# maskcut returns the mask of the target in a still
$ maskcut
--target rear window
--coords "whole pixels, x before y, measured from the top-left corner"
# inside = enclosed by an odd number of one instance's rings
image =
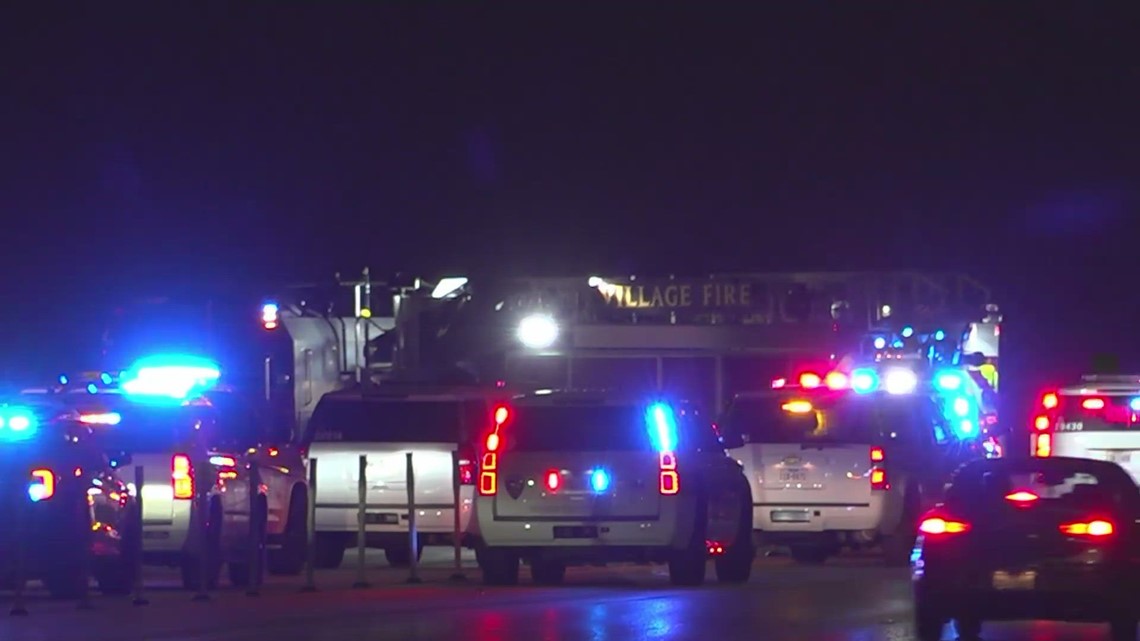
[[[502,429],[507,435],[508,448],[521,451],[629,451],[646,450],[652,447],[646,423],[645,407],[638,405],[553,405],[513,407],[510,420]]]
[[[441,401],[427,400],[330,399],[321,402],[313,416],[312,423],[315,442],[402,442],[425,443],[456,443],[465,440],[463,402],[454,400]]]
[[[750,398],[737,399],[730,408],[724,420],[725,429],[740,433],[748,442],[776,444],[811,442],[869,444],[885,439],[900,440],[911,434],[919,417],[919,408],[911,397],[847,396],[833,399],[816,398],[808,401],[786,397]]]
[[[1112,508],[1131,504],[1137,497],[1137,487],[1123,470],[1113,465],[1072,460],[1028,461],[969,464],[957,473],[947,494],[947,502],[961,507],[1008,504],[1006,497],[1018,493],[1028,493],[1038,498],[1033,501],[1035,508],[1071,512],[1100,508]]]
[[[108,451],[123,451],[135,453],[153,453],[168,452],[188,442],[196,436],[195,426],[201,421],[204,429],[213,426],[209,415],[201,409],[195,408],[132,407],[118,409],[123,420],[116,426],[105,425],[93,426],[100,444]]]

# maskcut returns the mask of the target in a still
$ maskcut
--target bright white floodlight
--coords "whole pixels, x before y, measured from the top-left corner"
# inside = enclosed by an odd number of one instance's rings
[[[520,342],[525,346],[532,349],[547,349],[557,340],[559,333],[559,327],[552,316],[544,314],[535,314],[523,318],[518,327],[517,336]]]
[[[432,298],[437,299],[442,299],[454,296],[468,283],[467,277],[448,277],[440,280],[432,291]]]

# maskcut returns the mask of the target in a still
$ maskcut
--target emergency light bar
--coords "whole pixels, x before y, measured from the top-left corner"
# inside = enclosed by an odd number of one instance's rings
[[[37,432],[38,422],[36,415],[30,408],[21,406],[2,406],[0,410],[0,441],[21,441],[29,439]]]
[[[220,370],[216,363],[202,358],[186,356],[151,356],[138,361],[121,376],[121,390],[129,396],[184,400],[194,393],[203,391],[215,385],[220,377]]]

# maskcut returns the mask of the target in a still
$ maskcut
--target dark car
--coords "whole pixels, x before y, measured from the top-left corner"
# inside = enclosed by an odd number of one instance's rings
[[[0,405],[0,514],[4,515],[5,527],[0,528],[0,581],[11,587],[22,581],[40,580],[54,598],[71,598],[82,594],[92,575],[104,593],[128,593],[134,585],[135,567],[133,555],[137,547],[136,506],[128,487],[120,478],[82,424],[59,414],[59,409],[47,407]]]
[[[1102,461],[1061,457],[1045,459],[992,459],[967,463],[955,473],[941,504],[921,519],[912,564],[917,633],[923,641],[940,639],[944,623],[954,619],[962,638],[976,638],[984,620],[1048,620],[1110,623],[1111,639],[1135,641],[1139,611],[1140,563],[1137,552],[1140,491],[1129,475],[1116,464]]]

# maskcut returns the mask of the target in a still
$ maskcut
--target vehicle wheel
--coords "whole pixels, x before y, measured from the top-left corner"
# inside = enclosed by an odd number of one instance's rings
[[[291,496],[286,526],[280,548],[268,552],[268,572],[273,575],[294,576],[300,573],[304,567],[306,559],[308,503],[307,494],[303,489],[299,488]]]
[[[920,509],[917,495],[913,491],[908,491],[904,500],[904,507],[900,520],[893,533],[885,537],[881,545],[883,553],[884,564],[890,567],[901,567],[909,565],[911,556],[917,536],[917,524]]]
[[[393,567],[401,568],[410,566],[411,557],[408,545],[402,545],[389,548],[385,548],[385,557],[388,563]],[[422,544],[418,546],[417,555],[417,561],[422,558],[422,554],[424,546]]]
[[[97,559],[91,558],[91,566],[86,565],[84,555],[90,553],[91,516],[87,503],[70,494],[64,494],[60,498],[68,501],[72,515],[69,523],[60,534],[59,546],[49,558],[47,567],[41,578],[44,585],[52,598],[59,599],[72,599],[80,597],[89,585],[88,567],[92,568]]]
[[[342,565],[346,551],[346,546],[343,539],[335,535],[322,534],[318,533],[316,536],[316,567],[322,569],[334,569],[338,568]]]
[[[914,607],[915,615],[916,635],[919,641],[940,641],[947,618],[933,608],[926,598],[916,594]]]
[[[138,568],[137,560],[141,552],[141,536],[136,506],[125,512],[125,523],[122,527],[122,537],[118,556],[96,560],[93,573],[100,592],[107,595],[128,595],[133,590]]]
[[[1138,619],[1133,617],[1125,617],[1119,618],[1110,622],[1110,637],[1111,641],[1136,641],[1137,637],[1137,633]]]
[[[691,587],[700,585],[704,582],[707,566],[708,553],[706,538],[708,517],[707,503],[702,496],[695,511],[698,520],[693,529],[688,545],[683,549],[673,551],[668,563],[670,581],[673,585]]]
[[[531,572],[533,583],[540,585],[556,585],[561,584],[564,580],[567,569],[565,563],[557,561],[539,560],[531,561]]]
[[[958,638],[963,641],[975,641],[980,639],[982,624],[980,619],[973,617],[955,618],[955,628],[958,634]]]
[[[820,565],[825,563],[828,558],[832,555],[831,550],[825,547],[817,545],[794,545],[789,547],[789,552],[792,558],[797,564],[806,565]]]
[[[738,534],[733,544],[727,548],[723,554],[715,559],[715,568],[718,581],[724,583],[746,583],[750,577],[755,556],[755,549],[752,538],[752,506],[750,500],[743,503]]]
[[[480,547],[476,554],[478,563],[483,575],[483,582],[487,585],[514,585],[518,583],[519,575],[519,557],[508,549]]]
[[[184,554],[180,566],[180,573],[183,588],[189,590],[199,590],[202,586],[204,578],[206,590],[217,589],[223,564],[221,549],[221,507],[219,503],[213,502],[210,509],[210,514],[206,526],[206,549]]]

